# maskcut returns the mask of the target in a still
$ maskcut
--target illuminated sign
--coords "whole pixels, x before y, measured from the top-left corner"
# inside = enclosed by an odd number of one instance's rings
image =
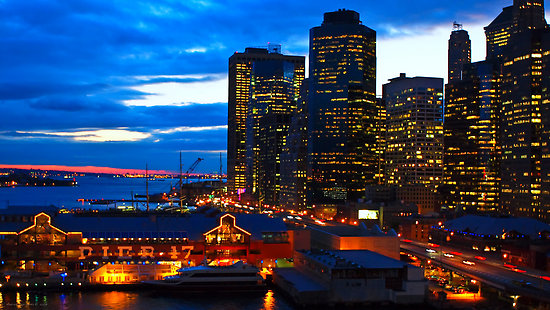
[[[85,259],[89,257],[95,252],[98,257],[99,253],[103,259],[107,259],[110,257],[116,257],[119,259],[131,259],[133,255],[142,259],[153,258],[157,256],[163,256],[167,253],[166,258],[175,259],[183,258],[187,259],[194,248],[194,246],[180,246],[181,253],[177,246],[171,246],[170,251],[166,253],[156,251],[154,246],[100,246],[79,246],[80,254],[79,259]]]
[[[358,213],[358,219],[364,219],[375,220],[379,219],[379,210],[359,210]]]

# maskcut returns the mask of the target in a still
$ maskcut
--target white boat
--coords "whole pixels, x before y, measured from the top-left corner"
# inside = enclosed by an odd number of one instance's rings
[[[210,266],[204,265],[179,269],[177,275],[167,276],[162,280],[142,281],[143,284],[161,289],[174,289],[186,292],[210,292],[241,291],[245,292],[250,291],[256,291],[265,289],[265,282],[263,278],[259,273],[259,269],[253,266],[245,264],[241,261],[229,266]]]

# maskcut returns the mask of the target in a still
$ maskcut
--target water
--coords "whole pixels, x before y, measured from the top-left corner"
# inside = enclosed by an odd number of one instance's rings
[[[86,176],[84,177],[77,177],[78,186],[74,187],[0,187],[0,208],[8,205],[27,206],[41,206],[54,205],[60,208],[90,208],[101,209],[109,207],[102,205],[91,205],[85,202],[78,202],[77,199],[131,199],[133,194],[146,195],[146,182],[144,178],[118,178],[106,176],[98,177]],[[162,179],[162,181],[157,180],[148,182],[149,192],[150,195],[158,193],[167,193],[171,187],[177,185],[178,179]],[[117,203],[117,206],[124,205],[131,206],[131,203]],[[154,208],[157,204],[150,204]]]
[[[160,296],[144,292],[139,293],[115,291],[105,292],[74,292],[70,293],[40,292],[0,292],[0,309],[80,309],[91,310],[100,309],[121,310],[125,309],[140,310],[158,310],[171,309],[200,310],[204,309],[211,310],[255,310],[259,309],[272,310],[282,310],[293,309],[291,305],[282,298],[277,293],[270,290],[263,295],[257,296],[217,296],[213,298],[209,296],[197,297],[188,296],[184,297],[168,296]]]

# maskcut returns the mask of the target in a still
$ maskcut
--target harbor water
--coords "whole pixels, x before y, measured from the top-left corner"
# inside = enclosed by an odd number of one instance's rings
[[[8,205],[17,206],[46,206],[53,205],[57,207],[70,209],[77,208],[86,208],[103,209],[115,206],[113,204],[108,206],[99,204],[92,205],[87,202],[78,201],[79,199],[110,200],[131,200],[132,195],[146,195],[146,178],[130,178],[106,176],[97,177],[93,176],[76,177],[78,186],[71,187],[67,186],[51,187],[0,187],[0,208],[4,208]],[[147,182],[148,190],[150,195],[161,193],[169,193],[171,186],[176,186],[178,179],[155,179],[157,180]],[[117,206],[132,206],[130,202],[124,203],[117,203]],[[139,208],[144,208],[144,205],[138,205]],[[153,208],[158,204],[150,204]]]
[[[119,291],[97,292],[71,292],[67,293],[51,292],[0,292],[0,309],[54,309],[67,310],[72,309],[97,310],[101,309],[120,310],[158,310],[171,309],[194,310],[254,310],[258,309],[273,310],[281,310],[292,309],[291,305],[277,293],[270,290],[263,295],[245,296],[232,296],[228,295],[214,296],[205,295],[195,297],[187,295],[181,297],[160,295],[149,292],[133,292]]]

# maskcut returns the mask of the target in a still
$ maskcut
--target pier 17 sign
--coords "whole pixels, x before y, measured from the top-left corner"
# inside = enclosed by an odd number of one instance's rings
[[[118,245],[114,246],[104,245],[90,245],[88,246],[79,246],[80,254],[79,259],[97,258],[106,259],[114,258],[119,259],[150,259],[159,258],[175,260],[188,259],[195,246],[175,245]]]

